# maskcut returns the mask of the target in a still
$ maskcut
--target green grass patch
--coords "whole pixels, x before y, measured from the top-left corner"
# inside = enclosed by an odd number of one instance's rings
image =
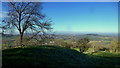
[[[106,57],[120,57],[120,54],[116,53],[105,52],[103,51],[98,51],[100,52],[93,53],[93,55]]]
[[[78,48],[70,48],[79,52],[80,52],[80,49]]]

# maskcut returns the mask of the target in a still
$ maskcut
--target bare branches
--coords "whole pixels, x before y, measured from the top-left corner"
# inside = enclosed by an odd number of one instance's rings
[[[45,20],[46,16],[41,13],[40,11],[42,8],[41,9],[41,5],[40,3],[28,2],[10,2],[9,5],[9,11],[8,15],[10,18],[5,19],[6,25],[6,26],[10,26],[11,24],[11,27],[15,27],[19,32],[21,37],[21,44],[22,42],[22,38],[24,34],[24,32],[28,30],[28,32],[32,33],[33,35],[29,38],[31,39],[41,33],[45,34],[45,31],[52,29],[51,26],[50,22],[52,21],[50,20]],[[32,30],[33,32],[33,33],[29,31]]]

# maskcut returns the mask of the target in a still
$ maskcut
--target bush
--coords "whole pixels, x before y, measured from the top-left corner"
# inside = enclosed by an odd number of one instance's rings
[[[80,50],[80,52],[84,52],[87,51],[90,46],[89,44],[88,46],[89,40],[88,38],[84,38],[77,41],[77,43],[79,45],[77,45]]]

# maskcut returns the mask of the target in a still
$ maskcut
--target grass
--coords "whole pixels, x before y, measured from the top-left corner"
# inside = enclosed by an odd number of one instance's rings
[[[2,64],[3,68],[13,68],[22,67],[20,68],[29,67],[33,67],[38,68],[36,67],[43,68],[89,68],[87,67],[91,68],[95,68],[98,67],[103,68],[101,67],[111,68],[109,67],[115,68],[119,68],[120,66],[120,65],[117,60],[120,58],[118,57],[112,57],[112,56],[108,58],[101,56],[99,56],[99,53],[95,55],[89,55],[81,53],[75,50],[62,47],[54,46],[29,46],[27,47],[15,48],[11,49],[7,49],[2,51],[3,55],[3,60]]]
[[[120,68],[120,54],[107,52],[101,51],[97,51],[99,52],[93,53],[93,55],[89,55],[89,57],[91,57],[95,59],[100,62],[102,66],[108,66],[106,67],[111,66],[110,68]]]
[[[116,53],[112,53],[103,51],[100,51],[96,53],[93,53],[93,55],[106,57],[120,57],[120,54]]]
[[[80,49],[78,48],[70,48],[75,50],[79,52],[80,52]]]

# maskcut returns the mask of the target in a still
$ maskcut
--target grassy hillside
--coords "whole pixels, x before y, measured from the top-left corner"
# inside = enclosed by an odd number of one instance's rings
[[[38,68],[36,67],[47,68],[86,68],[87,67],[92,68],[101,67],[112,68],[110,67],[114,68],[118,68],[120,67],[118,61],[111,62],[114,60],[120,59],[118,57],[116,58],[109,58],[103,57],[96,55],[94,56],[83,54],[75,50],[70,49],[61,47],[53,46],[28,46],[30,47],[19,48],[9,49],[3,50],[3,60],[2,67],[5,68],[15,68],[19,67],[23,68],[28,67],[28,66]]]

